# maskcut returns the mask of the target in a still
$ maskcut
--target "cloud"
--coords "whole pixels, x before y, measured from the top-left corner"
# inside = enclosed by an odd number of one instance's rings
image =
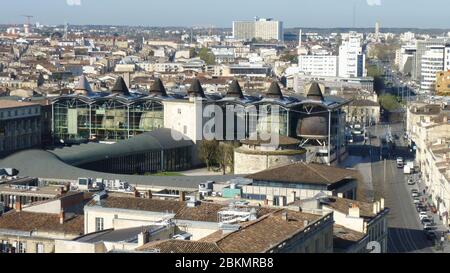
[[[381,6],[382,2],[381,4],[381,0],[366,0],[368,5],[371,6]]]
[[[72,6],[81,6],[82,2],[81,4],[81,0],[66,0],[67,5]]]

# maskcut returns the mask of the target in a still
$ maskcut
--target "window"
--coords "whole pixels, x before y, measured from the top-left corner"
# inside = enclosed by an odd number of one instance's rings
[[[95,220],[95,229],[96,231],[100,231],[104,229],[104,219],[99,217],[96,217]]]
[[[187,127],[185,124],[183,127],[183,132],[186,136],[187,132]]]
[[[44,253],[44,245],[41,243],[37,243],[36,246],[36,253]]]
[[[19,253],[26,253],[26,242],[18,242],[18,246],[17,251]]]

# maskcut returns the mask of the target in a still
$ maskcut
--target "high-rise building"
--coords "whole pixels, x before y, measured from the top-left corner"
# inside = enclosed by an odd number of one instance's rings
[[[436,38],[432,39],[422,40],[417,40],[416,43],[416,51],[414,59],[414,63],[413,67],[412,76],[413,79],[419,82],[422,80],[422,57],[429,48],[427,47],[432,46],[444,45],[449,42],[450,42],[450,38]]]
[[[450,46],[440,45],[435,45],[433,46],[428,46],[427,49],[423,55],[421,61],[421,90],[428,91],[434,91],[436,86],[436,76],[438,73],[448,69],[450,66]]]
[[[342,44],[339,48],[339,71],[338,75],[341,77],[365,77],[367,74],[365,66],[365,56],[362,45],[363,35],[359,33],[354,32],[350,32],[342,35]]]
[[[378,42],[379,41],[380,31],[380,23],[378,22],[376,22],[375,27],[375,38]]]
[[[254,39],[270,40],[274,40],[283,41],[284,32],[283,29],[283,22],[274,20],[270,18],[260,18],[256,17],[254,21],[233,21],[233,38],[240,40],[250,40]]]

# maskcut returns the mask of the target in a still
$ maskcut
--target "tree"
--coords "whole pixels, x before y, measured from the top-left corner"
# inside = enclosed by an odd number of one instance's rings
[[[229,169],[232,173],[234,170],[234,150],[235,146],[233,144],[229,143],[221,143],[219,146],[218,152],[216,156],[216,161],[218,162],[219,166],[225,176],[227,169]]]
[[[219,142],[216,140],[205,140],[200,143],[199,148],[199,157],[202,162],[206,164],[208,171],[212,170],[211,169],[211,166],[215,164],[215,161],[217,157],[217,155],[219,151]]]
[[[288,53],[290,52],[286,53],[282,55],[281,54],[280,61],[286,62],[289,62],[293,64],[299,63],[298,62],[298,56],[290,53]]]
[[[209,48],[204,47],[200,49],[198,56],[201,59],[208,65],[212,65],[215,64],[215,58],[213,54],[207,49]]]
[[[380,95],[379,101],[381,106],[385,109],[389,111],[392,111],[400,109],[402,106],[394,95],[390,94],[385,94],[381,96]]]
[[[368,66],[367,71],[367,75],[374,78],[374,88],[376,92],[377,92],[381,91],[384,87],[384,81],[383,77],[384,77],[383,72],[379,67],[375,65],[370,65],[372,66]]]

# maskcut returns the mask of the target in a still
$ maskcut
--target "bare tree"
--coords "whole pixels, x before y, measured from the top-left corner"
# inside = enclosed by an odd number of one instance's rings
[[[219,149],[219,142],[216,140],[205,140],[200,143],[199,148],[199,157],[202,162],[206,164],[208,171],[212,170],[211,169],[211,166],[215,163]]]

